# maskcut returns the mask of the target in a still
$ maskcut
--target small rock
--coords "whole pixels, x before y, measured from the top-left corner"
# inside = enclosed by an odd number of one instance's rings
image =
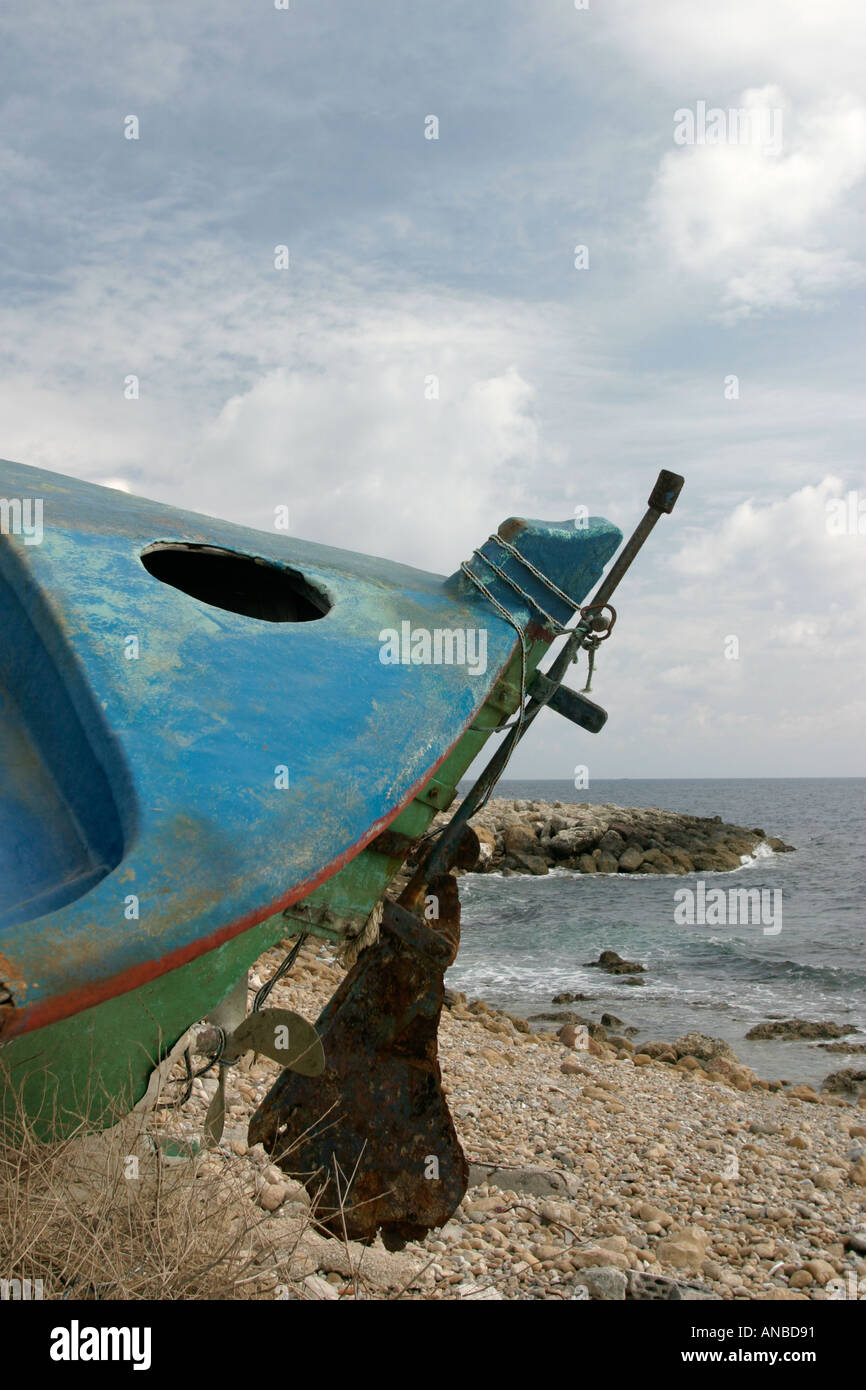
[[[673,1234],[668,1238],[659,1242],[656,1251],[657,1258],[663,1264],[667,1264],[696,1273],[700,1272],[705,1256],[709,1237],[703,1229],[697,1226],[690,1226],[683,1231]]]
[[[312,1274],[306,1276],[303,1280],[303,1285],[311,1297],[317,1300],[328,1300],[332,1301],[340,1299],[337,1287],[318,1275]]]
[[[531,1247],[532,1254],[541,1262],[550,1262],[558,1259],[562,1252],[561,1247],[540,1243]]]
[[[639,1206],[636,1213],[639,1219],[644,1222],[657,1223],[662,1227],[666,1227],[673,1224],[673,1218],[655,1205],[643,1202]]]
[[[848,1180],[858,1186],[866,1186],[866,1157],[861,1157],[851,1168],[848,1174]]]
[[[596,1267],[613,1267],[623,1271],[629,1270],[630,1264],[630,1258],[624,1254],[601,1246],[596,1246],[577,1251],[571,1251],[571,1260],[574,1267],[580,1270]]]
[[[800,1084],[792,1087],[787,1093],[789,1098],[800,1100],[807,1103],[816,1104],[821,1104],[821,1098],[810,1085],[804,1084]]]
[[[451,1289],[451,1296],[462,1301],[502,1301],[503,1296],[499,1290],[492,1285],[479,1285],[469,1281],[463,1281]]]
[[[585,1268],[581,1272],[578,1287],[583,1286],[587,1291],[590,1299],[600,1301],[621,1301],[625,1300],[628,1281],[626,1273],[612,1265]]]
[[[275,1183],[267,1182],[259,1192],[257,1200],[260,1207],[267,1212],[275,1212],[283,1203],[288,1195],[288,1188],[281,1182]]]
[[[822,1259],[817,1258],[806,1261],[803,1266],[803,1270],[807,1271],[819,1285],[823,1286],[831,1279],[836,1277],[836,1271],[834,1267],[826,1261]]]

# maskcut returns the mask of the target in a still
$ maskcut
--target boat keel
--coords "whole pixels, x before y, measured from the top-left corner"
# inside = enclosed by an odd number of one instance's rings
[[[350,1239],[371,1240],[379,1230],[390,1249],[446,1223],[468,1188],[468,1167],[441,1086],[437,1036],[444,995],[444,973],[455,957],[459,943],[460,907],[456,880],[448,873],[428,885],[426,923],[393,902],[385,902],[378,943],[365,949],[315,1023],[327,1057],[324,1073],[314,1079],[284,1070],[251,1119],[248,1142],[261,1142],[279,1165],[317,1192],[316,1219],[320,1225]]]

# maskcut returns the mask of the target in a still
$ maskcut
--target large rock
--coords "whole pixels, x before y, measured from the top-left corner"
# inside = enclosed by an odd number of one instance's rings
[[[534,832],[523,824],[509,824],[504,833],[504,847],[506,855],[525,854],[538,854],[539,844]]]
[[[543,856],[537,853],[518,851],[508,852],[503,862],[503,867],[536,876],[542,876],[548,873],[549,867]],[[536,843],[535,848],[539,848]]]
[[[829,1074],[825,1079],[823,1086],[825,1090],[835,1093],[857,1097],[866,1084],[866,1071],[862,1070],[844,1069]]]
[[[739,855],[722,847],[693,853],[691,856],[695,871],[700,873],[715,872],[729,872],[739,868],[741,864],[741,859]]]
[[[855,1185],[859,1186],[866,1187],[866,1157],[860,1157],[852,1166],[848,1174],[848,1181]]]
[[[806,1040],[839,1038],[860,1031],[852,1025],[843,1025],[828,1021],[810,1021],[802,1019],[771,1020],[757,1025],[746,1034],[746,1040]]]
[[[617,975],[641,973],[645,973],[645,967],[638,963],[625,960],[616,952],[612,950],[605,950],[600,953],[599,959],[595,962],[586,963],[588,968],[599,968],[611,974]]]
[[[702,1062],[708,1062],[721,1057],[737,1064],[736,1054],[725,1040],[708,1036],[696,1031],[678,1037],[672,1045],[679,1058],[691,1056]]]
[[[321,1237],[317,1232],[308,1229],[300,1239],[299,1250],[313,1262],[316,1270],[336,1273],[348,1278],[357,1273],[361,1283],[376,1289],[400,1289],[409,1285],[420,1275],[425,1263],[424,1259],[408,1252],[390,1252],[378,1245],[367,1245],[356,1242]]]
[[[493,831],[487,827],[475,824],[474,828],[479,842],[479,854],[478,867],[482,868],[492,863],[496,853],[496,837]]]
[[[493,1167],[470,1164],[469,1183],[470,1189],[483,1183],[491,1185],[502,1191],[510,1191],[542,1197],[557,1196],[577,1197],[580,1187],[578,1179],[574,1175],[538,1166],[510,1167]]]
[[[663,1300],[676,1301],[719,1300],[721,1296],[704,1287],[675,1280],[667,1276],[651,1274],[636,1270],[629,1270],[627,1296],[631,1300]]]
[[[607,851],[603,851],[598,857],[595,862],[596,868],[596,872],[604,874],[614,874],[619,872],[619,864],[617,859]]]
[[[557,1037],[564,1047],[574,1050],[587,1050],[587,1043],[589,1035],[587,1027],[568,1023],[558,1030]]]
[[[631,873],[639,870],[643,861],[644,855],[643,850],[634,846],[630,846],[620,855],[618,863],[619,870]]]
[[[556,859],[565,859],[575,857],[594,847],[597,837],[595,833],[579,827],[571,827],[559,831],[547,840],[546,847]]]
[[[653,1041],[641,1044],[640,1052],[655,1060],[677,1061],[677,1053],[673,1044],[662,1041]]]
[[[788,1097],[797,1100],[813,1104],[822,1104],[821,1098],[814,1090],[811,1086],[805,1083],[801,1083],[790,1088],[787,1093]]]

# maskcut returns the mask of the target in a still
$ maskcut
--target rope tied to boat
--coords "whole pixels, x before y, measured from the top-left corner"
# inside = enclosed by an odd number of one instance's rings
[[[567,630],[564,625],[542,608],[538,600],[533,597],[510,575],[479,549],[474,549],[473,555],[484,561],[494,573],[510,587],[529,605],[537,610],[542,616],[554,635],[560,635]],[[461,567],[470,577],[479,582],[478,577],[464,563]]]
[[[573,598],[555,584],[553,580],[536,566],[514,546],[498,534],[491,534],[488,539],[498,545],[519,562],[541,583],[573,611],[579,611],[580,605]],[[515,583],[508,576],[504,576],[509,583]],[[537,601],[530,599],[537,607]]]
[[[616,619],[616,611],[609,605],[587,605],[583,607],[509,542],[497,534],[491,534],[487,541],[496,544],[526,568],[533,577],[583,620],[581,626],[591,626],[595,631],[584,631],[575,646],[587,649],[589,656],[589,667],[584,694],[590,689],[595,660],[595,654],[599,644],[609,636]],[[522,662],[520,713],[517,720],[499,726],[500,730],[513,728],[522,729],[526,679],[526,633],[517,620],[495,597],[483,581],[470,567],[471,561],[461,563],[461,570],[496,609],[517,631],[521,642]],[[543,608],[538,599],[526,591],[518,581],[480,549],[475,548],[472,555],[481,560],[532,609],[539,612],[555,637],[575,632]],[[605,607],[609,607],[611,616],[607,623],[599,616],[591,619],[589,614]],[[576,649],[571,659],[576,659]]]
[[[379,938],[384,908],[384,903],[381,899],[374,907],[358,933],[352,937],[345,937],[338,946],[335,954],[340,965],[348,971],[353,967],[362,951],[368,947],[376,944]]]

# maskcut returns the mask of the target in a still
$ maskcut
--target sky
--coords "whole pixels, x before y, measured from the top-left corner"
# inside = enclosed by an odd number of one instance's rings
[[[863,371],[866,11],[859,0],[653,0],[440,1],[435,6],[382,0],[185,0],[185,4],[95,0],[74,8],[33,0],[0,16],[0,455],[266,530],[287,504],[292,534],[449,574],[508,515],[569,519],[581,505],[631,531],[661,466],[683,473],[687,483],[673,517],[663,519],[619,592],[617,632],[600,654],[592,692],[611,717],[596,738],[545,712],[512,758],[509,776],[567,779],[579,765],[592,777],[850,776],[866,774],[866,490]]]

